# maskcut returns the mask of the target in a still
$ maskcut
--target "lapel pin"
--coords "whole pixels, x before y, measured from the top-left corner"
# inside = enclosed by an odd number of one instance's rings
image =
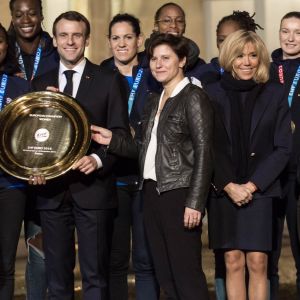
[[[90,79],[90,76],[86,75],[85,77],[86,79]]]

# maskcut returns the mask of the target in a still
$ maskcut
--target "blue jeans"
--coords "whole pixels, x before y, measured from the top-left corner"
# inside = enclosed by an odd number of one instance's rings
[[[224,257],[224,251],[219,249],[220,250],[214,250],[215,260],[215,286],[216,300],[225,300],[227,299],[226,292],[226,269]]]
[[[135,275],[136,300],[154,300],[159,299],[159,288],[154,275],[154,270],[145,235],[143,220],[143,207],[142,194],[138,191],[136,186],[123,186],[118,188],[118,195],[119,203],[117,216],[114,221],[114,228],[111,255],[110,268],[110,300],[128,300],[128,290],[127,277],[129,268],[130,254],[130,249],[132,248],[132,257],[133,268]],[[132,236],[132,247],[131,246],[131,234]]]
[[[27,262],[25,279],[26,281],[27,295],[26,300],[42,300],[46,299],[47,290],[47,286],[45,266],[45,261],[43,256],[33,248],[27,245],[28,249],[28,262]],[[25,235],[26,239],[33,237],[37,234],[41,232],[41,227],[36,224],[32,221],[28,221],[25,225]]]

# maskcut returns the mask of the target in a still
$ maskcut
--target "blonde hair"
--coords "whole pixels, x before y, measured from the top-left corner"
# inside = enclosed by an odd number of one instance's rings
[[[269,78],[269,69],[270,63],[269,54],[267,49],[264,43],[260,37],[255,33],[251,31],[238,30],[227,37],[222,44],[220,49],[219,62],[221,67],[226,71],[231,73],[235,78],[236,76],[233,69],[233,64],[236,58],[242,54],[244,48],[247,43],[251,43],[255,48],[259,63],[255,74],[253,78],[256,82],[261,83],[265,83]]]

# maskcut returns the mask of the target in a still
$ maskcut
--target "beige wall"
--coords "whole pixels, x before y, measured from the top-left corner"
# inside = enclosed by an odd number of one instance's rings
[[[207,61],[211,58],[218,55],[218,51],[216,45],[216,28],[219,21],[222,17],[228,15],[232,14],[233,10],[238,10],[242,11],[245,10],[252,14],[254,11],[254,4],[252,0],[243,0],[245,1],[233,0],[229,1],[223,0],[203,0],[204,22],[205,26],[205,30],[204,37],[205,43],[203,49],[204,54],[205,52],[205,57]]]
[[[106,36],[108,32],[108,25],[111,18],[116,14],[125,12],[133,14],[140,19],[143,34],[145,39],[151,34],[154,22],[153,19],[155,13],[158,7],[157,2],[138,0],[122,0],[106,1],[90,0],[90,19],[93,27],[92,36],[92,49],[90,53],[92,58],[96,63],[111,55],[110,54]],[[187,25],[186,36],[191,36],[200,47],[203,43],[203,34],[204,32],[202,22],[202,18],[200,17],[202,9],[202,1],[186,0],[184,1],[173,1],[185,8],[187,16]]]
[[[264,23],[264,28],[265,28],[263,37],[269,49],[274,49],[279,47],[279,31],[280,21],[283,16],[287,13],[291,11],[300,11],[300,0],[265,0],[264,3],[265,3],[264,18],[263,17]],[[259,2],[259,0],[256,1]]]
[[[185,9],[187,20],[187,25],[186,36],[194,40],[199,46],[201,50],[201,56],[207,60],[217,55],[217,51],[215,39],[215,32],[218,21],[225,15],[231,14],[233,10],[246,10],[251,13],[256,12],[255,21],[264,27],[265,31],[258,31],[264,39],[270,50],[278,47],[278,30],[281,17],[287,12],[293,10],[299,10],[300,6],[300,0],[173,0]],[[141,20],[142,28],[145,37],[148,37],[152,30],[153,26],[153,17],[158,7],[168,1],[126,0],[43,0],[44,13],[45,19],[43,23],[46,30],[51,32],[52,24],[56,16],[65,11],[70,10],[77,10],[84,14],[89,18],[92,27],[91,44],[87,51],[87,55],[93,62],[97,63],[110,55],[106,37],[109,21],[114,14],[121,12],[126,12],[134,14]],[[10,16],[8,6],[8,1],[0,0],[0,7],[1,15],[0,22],[7,27],[10,21]]]
[[[7,28],[9,26],[10,20],[9,5],[9,1],[5,1],[1,0],[0,3],[0,22],[3,26]]]

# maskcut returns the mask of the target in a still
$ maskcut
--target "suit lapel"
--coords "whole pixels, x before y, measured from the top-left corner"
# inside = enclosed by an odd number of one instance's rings
[[[270,92],[266,94],[262,92],[258,97],[255,103],[253,111],[251,125],[251,129],[250,138],[251,138],[259,122],[268,106],[271,101],[272,96],[271,98]]]
[[[262,92],[258,97],[254,106],[252,115],[251,126],[250,138],[251,138],[260,120],[268,106],[271,101],[270,102],[271,96]],[[225,92],[222,96],[223,97],[217,97],[221,100],[218,101],[219,105],[223,111],[222,110],[221,117],[222,115],[222,120],[226,129],[230,142],[231,140],[231,127],[230,123],[231,115],[230,101],[228,96],[227,96]]]
[[[220,110],[221,110],[220,114],[219,114],[226,130],[228,137],[231,143],[231,127],[230,123],[231,117],[231,113],[230,102],[228,97],[226,93],[222,93],[221,97],[218,97],[218,105]]]
[[[93,68],[92,68],[91,64],[87,59],[86,64],[80,82],[76,97],[76,99],[80,102],[86,101],[84,100],[87,99],[87,94],[89,90],[90,85],[94,76]]]

